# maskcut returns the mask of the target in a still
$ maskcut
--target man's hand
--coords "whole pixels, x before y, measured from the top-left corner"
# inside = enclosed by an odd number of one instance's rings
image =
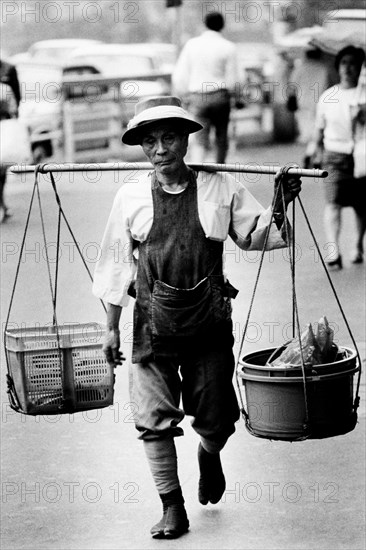
[[[275,197],[277,193],[277,197],[273,209],[276,212],[283,212],[282,201],[282,195],[281,190],[277,191],[280,181],[282,182],[284,198],[285,205],[287,209],[288,204],[294,200],[300,193],[302,184],[300,176],[287,174],[280,171],[278,171],[275,176],[274,193]]]
[[[309,164],[309,168],[314,168],[319,169],[322,167],[323,157],[323,150],[318,148],[314,151],[314,153],[310,158]]]
[[[103,351],[105,354],[107,361],[111,366],[116,367],[117,365],[121,365],[125,358],[120,350],[120,332],[118,328],[112,329],[107,329],[105,335],[103,347]]]

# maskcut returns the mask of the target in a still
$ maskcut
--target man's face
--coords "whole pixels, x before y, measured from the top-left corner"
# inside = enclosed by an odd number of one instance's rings
[[[351,84],[356,85],[359,75],[359,67],[355,58],[352,54],[345,54],[341,59],[339,65],[339,73],[341,80],[349,82]]]
[[[188,143],[188,135],[180,132],[176,130],[174,123],[170,122],[163,123],[158,123],[151,127],[143,138],[141,144],[144,152],[151,162],[156,170],[157,174],[170,175],[179,172],[183,164],[184,155],[186,155]]]

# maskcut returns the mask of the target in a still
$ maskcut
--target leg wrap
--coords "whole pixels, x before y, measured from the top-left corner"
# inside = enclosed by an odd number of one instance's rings
[[[159,494],[169,493],[180,486],[177,471],[177,457],[175,445],[173,438],[165,438],[167,439],[148,440],[144,440],[144,448],[155,484]]]

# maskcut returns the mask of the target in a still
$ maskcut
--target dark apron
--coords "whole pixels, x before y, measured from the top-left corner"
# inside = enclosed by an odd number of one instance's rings
[[[140,362],[152,355],[170,357],[175,355],[181,346],[185,346],[197,338],[203,338],[212,335],[212,331],[225,324],[230,327],[231,319],[231,305],[228,297],[228,284],[225,284],[222,272],[223,243],[206,238],[198,216],[196,174],[190,170],[188,187],[180,194],[166,194],[157,181],[154,174],[152,178],[152,190],[154,217],[151,230],[146,241],[139,244],[139,255],[134,316],[133,362]]]

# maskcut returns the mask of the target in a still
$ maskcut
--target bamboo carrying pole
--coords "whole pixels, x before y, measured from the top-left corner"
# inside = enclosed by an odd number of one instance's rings
[[[114,163],[83,163],[79,164],[73,163],[64,163],[60,164],[54,163],[43,164],[39,165],[39,173],[60,172],[117,171],[122,170],[138,171],[139,170],[151,171],[153,167],[150,163],[144,162],[118,162]],[[231,172],[242,173],[275,174],[282,168],[279,166],[264,166],[252,164],[242,164],[238,163],[230,164],[200,163],[201,164],[188,163],[188,166],[195,170],[213,172]],[[286,173],[303,177],[324,178],[328,176],[328,171],[317,169],[306,169],[299,167],[291,167]],[[14,165],[9,168],[12,173],[30,173],[35,171],[36,165],[20,165]]]

